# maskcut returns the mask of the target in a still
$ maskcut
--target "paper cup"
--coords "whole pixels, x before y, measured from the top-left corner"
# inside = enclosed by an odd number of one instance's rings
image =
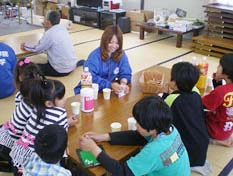
[[[72,112],[74,115],[78,115],[80,112],[80,102],[72,102],[71,104]]]
[[[111,122],[111,126],[110,124],[112,132],[121,131],[121,127],[122,127],[121,123],[117,122],[113,122],[112,124]]]
[[[110,88],[104,88],[103,91],[103,96],[105,100],[110,100],[111,90]]]
[[[136,121],[134,117],[129,117],[127,121],[128,121],[128,130],[136,130]]]
[[[211,91],[214,87],[213,84],[212,79],[213,78],[209,77],[207,79],[207,89],[208,87]]]
[[[97,100],[98,98],[99,85],[95,83],[94,84],[93,82],[92,87],[94,90],[94,99]]]

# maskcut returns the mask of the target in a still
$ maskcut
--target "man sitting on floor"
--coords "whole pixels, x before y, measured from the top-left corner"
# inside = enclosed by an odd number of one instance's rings
[[[48,63],[44,64],[39,64],[40,67],[45,76],[65,76],[69,74],[78,66],[83,65],[84,61],[85,60],[81,60],[77,62],[77,59],[74,48],[71,41],[68,31],[63,26],[59,24],[60,22],[60,14],[56,11],[48,11],[47,15],[45,17],[43,25],[45,29],[45,32],[43,36],[40,40],[35,46],[28,43],[23,43],[21,44],[21,48],[28,51],[40,53],[45,52],[47,52],[48,58]]]

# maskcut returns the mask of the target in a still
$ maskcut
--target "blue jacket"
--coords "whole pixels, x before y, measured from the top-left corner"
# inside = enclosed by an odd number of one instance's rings
[[[115,80],[120,80],[125,77],[128,81],[129,84],[131,81],[132,71],[128,61],[128,59],[124,51],[122,57],[119,62],[117,62],[113,61],[111,57],[106,61],[101,60],[101,54],[100,47],[98,47],[90,54],[86,62],[85,62],[83,67],[88,67],[92,75],[92,82],[95,83],[99,84],[99,91],[102,91],[102,89],[107,88],[111,88],[111,83]],[[74,89],[75,94],[79,94],[80,92],[81,86],[80,81],[79,83]]]
[[[0,98],[3,98],[9,96],[13,94],[15,90],[14,77],[14,71],[16,64],[17,61],[15,53],[12,48],[5,44],[0,42]]]

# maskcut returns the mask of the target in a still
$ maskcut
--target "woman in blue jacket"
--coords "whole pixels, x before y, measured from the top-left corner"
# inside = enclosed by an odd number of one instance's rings
[[[14,71],[16,64],[17,61],[15,53],[13,49],[9,46],[1,42],[0,43],[0,98],[3,98],[9,96],[13,94],[15,90],[14,77]]]
[[[119,27],[111,25],[106,28],[102,36],[100,46],[90,53],[88,58],[83,67],[88,67],[92,75],[93,83],[99,84],[99,89],[100,91],[105,88],[110,88],[117,94],[121,93],[124,88],[124,93],[128,94],[129,90],[128,84],[131,81],[132,71],[128,61],[128,58],[122,48],[123,42],[123,36],[121,31]],[[79,83],[77,87],[76,86],[74,90],[75,94],[80,94],[81,84]]]

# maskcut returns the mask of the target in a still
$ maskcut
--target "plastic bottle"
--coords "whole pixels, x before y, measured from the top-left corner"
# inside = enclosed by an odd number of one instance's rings
[[[207,58],[205,57],[202,58],[202,63],[201,61],[198,65],[199,71],[200,69],[200,74],[199,79],[196,85],[198,89],[205,89],[206,85],[207,78],[208,68]]]
[[[192,64],[195,66],[199,65],[197,63],[197,58],[198,57],[194,56],[192,58]]]
[[[207,75],[208,73],[208,66],[209,66],[207,61],[207,57],[203,57],[203,62],[204,66],[203,64],[204,74]]]
[[[91,88],[87,87],[85,88],[81,88],[80,92],[81,100],[81,110],[84,112],[90,112],[94,110],[94,90]]]
[[[87,87],[92,87],[92,76],[90,72],[89,73],[89,68],[88,67],[84,67],[84,69],[81,75],[81,86],[82,88]]]

